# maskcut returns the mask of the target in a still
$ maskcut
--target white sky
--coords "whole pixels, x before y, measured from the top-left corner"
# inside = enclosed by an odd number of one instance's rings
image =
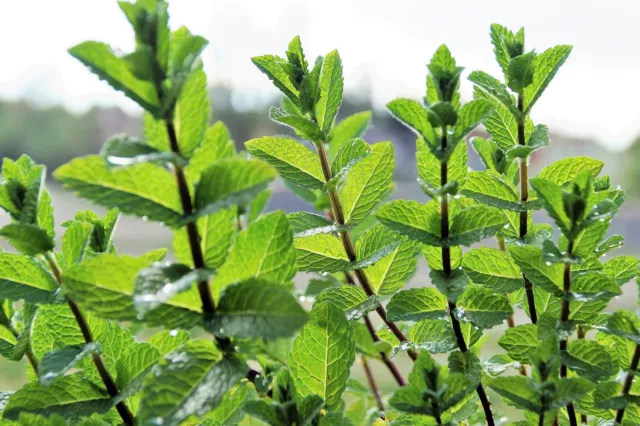
[[[640,97],[640,56],[637,45],[640,3],[636,0],[337,0],[174,0],[169,3],[173,29],[185,24],[193,32],[204,36],[211,42],[203,57],[210,82],[225,82],[237,89],[245,103],[274,94],[275,90],[250,62],[250,56],[268,53],[283,54],[289,39],[300,33],[308,57],[314,58],[335,48],[339,49],[345,68],[346,91],[355,91],[369,84],[378,107],[398,96],[419,98],[423,95],[426,65],[434,50],[442,43],[448,44],[458,62],[469,71],[479,68],[498,76],[499,70],[494,60],[488,32],[490,23],[497,22],[514,29],[526,26],[527,46],[541,51],[554,44],[573,44],[575,50],[534,110],[534,120],[571,135],[591,137],[613,149],[623,149],[640,133],[640,108],[635,106]],[[0,15],[0,98],[27,98],[47,104],[62,104],[76,111],[83,111],[93,104],[122,106],[132,113],[138,108],[91,74],[65,52],[68,47],[87,39],[105,41],[125,51],[132,47],[132,33],[115,0],[21,0],[5,4]],[[471,96],[471,83],[465,81],[462,92],[468,100]]]

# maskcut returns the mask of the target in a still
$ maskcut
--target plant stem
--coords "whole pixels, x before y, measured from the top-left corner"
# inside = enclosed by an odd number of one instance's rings
[[[526,157],[520,160],[520,197],[522,204],[528,200],[528,166]],[[533,324],[537,324],[537,313],[535,307],[535,300],[533,292],[533,285],[523,272],[523,277],[525,284],[525,288],[531,320]],[[521,114],[517,124],[518,140],[519,145],[526,146],[524,122],[525,119],[524,114],[523,100],[522,95],[518,95],[518,108]],[[519,238],[524,241],[528,231],[528,213],[526,210],[520,212]]]
[[[463,336],[460,324],[454,313],[456,309],[456,302],[448,299],[449,314],[452,326],[458,347],[462,353],[468,352],[468,348]],[[440,199],[441,241],[446,244],[449,237],[449,217],[448,194],[443,194]],[[491,426],[495,425],[492,412],[491,405],[481,381],[476,389],[486,417],[487,425]],[[451,258],[449,245],[441,249],[442,254],[443,272],[447,280],[450,276],[452,271],[451,266]],[[441,161],[441,187],[445,186],[448,181],[448,170],[446,161]],[[445,125],[442,129],[441,147],[443,152],[446,152],[447,146],[447,130]]]
[[[181,201],[184,216],[191,215],[194,211],[191,196],[184,171],[181,166],[174,164],[173,169],[177,184]],[[186,228],[195,269],[201,269],[205,268],[204,258],[200,244],[200,238],[197,227],[196,221],[187,223]],[[203,280],[198,283],[198,289],[202,305],[202,309],[205,317],[212,317],[215,313],[215,304],[209,286],[208,280]],[[180,156],[180,150],[174,125],[172,121],[168,119],[165,120],[166,128],[170,143],[171,150]]]
[[[385,410],[378,387],[373,374],[366,358],[363,354],[360,358],[370,387],[373,395],[376,401],[376,404],[380,413],[380,418],[385,419],[383,414]]]
[[[544,412],[539,415],[539,419],[538,426],[544,426]]]
[[[109,395],[113,398],[118,396],[118,389],[113,379],[110,375],[99,353],[95,353],[92,357],[95,366],[102,380]],[[67,302],[73,314],[85,341],[88,344],[94,341],[90,328],[84,316],[76,303],[67,297]],[[116,406],[117,411],[126,425],[133,425],[135,421],[134,416],[124,401],[120,401]],[[62,273],[52,252],[48,252],[44,255],[51,270],[57,281],[59,286],[62,286]]]
[[[629,393],[634,380],[640,359],[640,344],[637,344],[635,350],[629,369],[625,378],[623,386],[622,395],[626,397]],[[625,408],[623,407],[617,411],[615,420],[616,424],[622,424],[623,416],[624,418]]]
[[[570,303],[567,297],[571,292],[571,263],[564,263],[564,270],[563,284],[564,296],[561,304],[560,321],[562,325],[569,321],[570,309]],[[577,419],[573,403],[569,403],[567,406],[567,411],[570,423],[571,426],[577,426]],[[565,338],[559,342],[560,352],[566,351],[568,340]],[[563,362],[561,365],[560,374],[562,378],[567,378],[567,367]],[[567,252],[569,257],[571,257],[573,249],[573,241],[569,239]]]
[[[327,182],[333,177],[326,149],[322,141],[314,141],[316,147],[323,172],[324,177]],[[339,225],[345,225],[345,220],[341,204],[336,190],[332,187],[328,192],[334,218]],[[409,342],[404,334],[393,321],[389,321],[386,314],[386,311],[381,304],[375,309],[380,317],[393,334],[402,342]],[[358,261],[356,251],[348,231],[343,230],[339,232],[342,243],[348,258],[352,262]],[[354,271],[360,285],[368,297],[374,295],[370,282],[363,269],[355,269]],[[411,348],[408,352],[409,357],[414,361],[418,358],[418,354]]]
[[[586,333],[583,327],[582,326],[578,326],[577,331],[577,338],[580,339],[585,339],[586,337]],[[587,423],[588,425],[588,416],[585,414],[581,414],[581,423],[586,425]]]
[[[405,386],[406,382],[400,373],[396,365],[387,356],[384,352],[380,352],[380,356],[382,361],[387,367],[395,379],[399,386]],[[363,317],[365,324],[374,343],[380,341],[380,339],[377,335],[372,323],[367,313]],[[355,281],[349,272],[345,272],[345,277],[347,281],[350,285],[356,285]]]

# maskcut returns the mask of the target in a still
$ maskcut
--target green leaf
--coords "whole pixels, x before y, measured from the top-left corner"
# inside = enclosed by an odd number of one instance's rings
[[[512,34],[508,29],[501,25],[497,24],[491,24],[490,31],[491,41],[494,47],[494,53],[497,61],[506,76],[509,61],[511,56],[505,40]]]
[[[268,185],[276,176],[275,170],[262,161],[242,158],[234,158],[219,161],[213,164],[204,171],[196,188],[195,203],[197,210],[191,218],[196,218],[211,214],[234,205],[243,205],[248,203],[268,186]]]
[[[139,164],[125,168],[115,169],[108,168],[103,159],[98,156],[88,156],[75,159],[57,169],[54,173],[54,177],[60,181],[69,190],[73,191],[77,196],[88,199],[102,206],[109,208],[118,208],[125,213],[147,218],[151,220],[163,222],[171,226],[176,225],[182,214],[182,209],[174,177],[165,169],[159,166],[151,164]]]
[[[342,144],[348,140],[356,138],[362,138],[367,131],[371,122],[372,112],[370,111],[365,111],[353,114],[343,119],[332,128],[329,134],[329,153],[333,154],[337,153]]]
[[[448,307],[446,297],[434,288],[417,288],[397,292],[391,299],[387,307],[388,318],[392,321],[418,321],[424,319],[444,319],[448,318]]]
[[[349,321],[360,319],[365,314],[376,309],[381,304],[376,296],[367,297],[365,293],[358,287],[351,285],[339,285],[324,290],[316,297],[315,302],[317,304],[327,301],[331,303],[343,311]]]
[[[115,89],[121,91],[128,97],[137,103],[146,110],[158,115],[160,108],[160,102],[154,86],[152,82],[138,79],[131,71],[125,59],[117,56],[107,44],[93,41],[88,41],[77,45],[69,49],[69,53],[89,68],[95,74],[101,79],[104,80]]]
[[[190,158],[195,150],[201,143],[205,134],[210,115],[210,111],[206,75],[202,70],[198,70],[190,74],[183,86],[175,108],[173,119],[178,138],[179,153],[186,158]]]
[[[458,119],[456,122],[453,130],[455,139],[459,139],[465,136],[481,123],[493,111],[493,107],[492,103],[483,99],[478,99],[466,103],[460,110]]]
[[[487,248],[474,249],[465,254],[462,259],[462,266],[465,272],[474,283],[485,285],[493,291],[499,293],[508,292],[512,292],[522,288],[524,284],[521,273],[518,266],[506,252],[497,249]]]
[[[598,271],[589,271],[580,274],[573,279],[570,299],[582,302],[589,302],[602,300],[607,301],[616,296],[621,295],[621,290],[619,285],[614,278]]]
[[[148,339],[148,343],[155,347],[162,356],[172,352],[185,343],[190,340],[190,334],[183,330],[163,330],[153,335]]]
[[[442,248],[438,247],[429,246],[423,245],[422,250],[428,264],[430,270],[443,271],[442,252]],[[450,247],[450,260],[452,269],[460,268],[463,256],[462,253],[462,249],[459,245],[455,247]]]
[[[506,108],[514,117],[519,117],[520,113],[507,89],[502,83],[493,77],[481,71],[474,71],[469,75],[468,79],[476,85],[491,101]]]
[[[300,98],[299,100],[300,92],[295,86],[284,67],[287,61],[277,56],[269,55],[265,55],[263,56],[252,57],[252,61],[273,83],[286,97],[290,99],[293,104],[299,109],[301,108]]]
[[[366,265],[364,269],[375,294],[392,294],[404,286],[404,283],[414,274],[417,263],[417,256],[420,250],[419,244],[413,241],[405,240],[397,234],[381,224],[376,224],[365,232],[356,242],[356,251],[359,265]]]
[[[594,251],[595,257],[600,257],[604,255],[613,249],[622,247],[624,243],[624,238],[620,235],[613,235],[604,241],[600,243]]]
[[[326,138],[325,134],[315,122],[302,116],[290,114],[283,110],[272,106],[269,110],[269,119],[284,125],[294,130],[297,135],[303,139],[317,142],[324,141]]]
[[[189,71],[208,43],[208,41],[202,37],[197,35],[192,35],[186,27],[181,27],[170,35],[169,56],[169,73],[174,75],[183,71]]]
[[[513,314],[513,310],[506,296],[502,294],[497,294],[486,288],[479,286],[468,286],[464,292],[457,300],[457,307],[454,313],[458,320],[465,322],[469,322],[480,328],[485,329],[491,328],[502,323]]]
[[[317,214],[305,212],[295,212],[287,215],[294,237],[302,238],[312,236],[318,234],[324,234],[335,233],[339,231],[341,227],[332,221],[323,216]]]
[[[483,367],[485,372],[492,376],[497,376],[505,372],[510,368],[519,369],[523,365],[519,362],[512,360],[508,355],[504,354],[498,354],[490,357],[484,362]]]
[[[358,138],[356,138],[344,142],[336,153],[331,165],[332,174],[333,176],[331,180],[336,184],[346,177],[351,168],[360,161],[367,157],[371,152],[371,148],[369,144],[363,140]]]
[[[533,324],[520,324],[515,327],[506,329],[503,335],[499,338],[498,343],[502,348],[506,350],[510,358],[521,363],[530,363],[529,356],[539,345],[540,343],[538,339],[538,327]]]
[[[448,244],[453,246],[458,245],[463,245],[468,246],[475,242],[493,235],[504,227],[507,223],[507,219],[501,211],[495,208],[485,206],[477,205],[468,207],[453,216]]]
[[[523,89],[532,84],[533,80],[533,74],[534,72],[532,64],[536,57],[536,53],[532,51],[512,58],[509,62],[507,70],[507,80],[509,88],[515,92],[522,93]]]
[[[407,126],[421,136],[432,145],[436,144],[438,140],[433,128],[428,119],[426,110],[417,101],[401,98],[391,101],[386,105],[393,116],[403,124]]]
[[[317,154],[313,152],[298,142],[292,139],[284,137],[263,137],[261,138],[253,139],[245,143],[245,147],[250,154],[267,162],[274,167],[282,178],[296,185],[309,189],[321,189],[326,183]]]
[[[231,284],[250,278],[259,278],[278,283],[287,283],[296,273],[296,254],[291,230],[284,213],[280,211],[276,211],[263,216],[253,222],[245,229],[237,235],[234,245],[230,249],[226,262],[218,270],[217,275],[213,280],[212,291],[216,301],[219,297],[222,289]]]
[[[542,408],[539,404],[540,397],[536,391],[531,381],[527,377],[519,376],[511,376],[509,377],[499,377],[491,379],[488,383],[488,387],[493,390],[505,399],[507,403],[521,409],[532,411],[537,413],[542,411]]]
[[[356,164],[350,169],[345,181],[338,193],[341,203],[346,224],[358,224],[365,219],[382,199],[387,192],[392,181],[395,164],[393,147],[391,142],[382,142],[371,145],[371,154]]]
[[[266,189],[257,195],[251,202],[248,208],[248,212],[246,214],[248,224],[252,222],[260,217],[264,210],[267,206],[270,200],[271,194],[271,189]]]
[[[316,234],[308,237],[299,237],[295,238],[295,244],[297,255],[297,261],[298,269],[302,271],[313,272],[335,272],[346,271],[351,268],[351,263],[339,238],[331,234]]]
[[[86,255],[90,253],[92,248],[91,246],[92,238],[94,235],[94,226],[88,223],[80,222],[72,222],[67,228],[62,238],[62,252],[64,256],[65,264],[72,265],[80,262],[84,257]]]
[[[112,405],[111,399],[105,390],[88,380],[81,374],[72,374],[58,379],[50,385],[46,387],[38,381],[28,383],[10,397],[4,408],[3,415],[4,419],[17,420],[20,414],[27,413],[49,415],[58,414],[70,419],[79,419],[95,413],[106,413],[111,409]]]
[[[523,211],[523,207],[518,190],[512,183],[506,180],[504,176],[492,170],[480,171],[469,172],[464,184],[461,188],[460,193],[481,203],[503,209],[508,209],[514,211]]]
[[[533,71],[532,80],[532,84],[524,89],[523,94],[524,113],[528,115],[535,103],[555,76],[560,67],[563,65],[572,50],[572,46],[561,45],[548,49],[541,54],[537,55],[532,64]]]
[[[0,230],[0,236],[7,240],[10,244],[23,254],[34,256],[47,252],[53,249],[55,245],[54,242],[45,230],[34,225],[29,225],[21,223],[12,223],[4,226]]]
[[[205,266],[212,269],[217,269],[224,263],[236,232],[236,208],[230,208],[221,210],[215,213],[199,218],[196,223],[200,240],[200,246],[203,254]],[[175,256],[178,261],[189,266],[193,266],[193,259],[188,234],[186,228],[181,228],[175,231],[173,241],[173,251]]]
[[[58,287],[56,282],[51,274],[39,263],[33,259],[22,255],[10,253],[0,253],[0,292],[3,298],[11,300],[24,300],[29,303],[49,303],[53,300],[54,294]]]
[[[506,155],[510,158],[521,158],[525,159],[538,149],[545,147],[549,145],[549,132],[547,127],[543,125],[537,125],[531,133],[526,146],[519,145],[508,150]]]
[[[592,175],[594,177],[598,175],[603,167],[604,163],[598,160],[589,157],[580,156],[576,157],[570,157],[559,160],[547,166],[540,171],[536,177],[548,180],[558,185],[562,185],[574,179],[577,175],[586,170],[588,170]]]
[[[355,344],[350,326],[344,314],[341,310],[330,303],[326,302],[315,305],[311,312],[309,322],[302,328],[298,337],[294,340],[292,349],[289,355],[289,364],[299,398],[314,394],[323,398],[329,407],[333,407],[339,404],[349,376],[349,370],[355,359]]]
[[[558,297],[562,294],[563,282],[563,265],[555,263],[553,264],[547,264],[543,257],[542,250],[536,247],[530,246],[514,246],[509,248],[509,253],[514,261],[531,282],[536,286]]]
[[[71,370],[80,362],[84,359],[96,354],[100,353],[100,347],[98,343],[94,342],[85,345],[75,346],[69,346],[47,353],[40,361],[38,369],[39,379],[44,386],[48,386]]]
[[[165,425],[179,425],[191,415],[202,416],[220,404],[225,394],[241,379],[246,375],[246,365],[231,355],[220,359],[219,353],[211,342],[199,340],[188,342],[180,348],[166,355],[162,361],[154,367],[152,373],[145,379],[137,418],[142,423],[161,423]]]
[[[207,426],[223,426],[229,424],[236,424],[240,422],[244,416],[243,407],[245,403],[252,397],[253,391],[250,385],[246,383],[242,383],[225,394],[220,404],[215,409],[204,416],[204,424]]]
[[[416,201],[400,200],[396,200],[386,204],[376,212],[376,218],[387,227],[408,237],[424,244],[435,246],[440,246],[440,222],[439,209],[437,203],[422,204]]]
[[[443,271],[433,270],[429,271],[429,276],[432,282],[440,292],[441,292],[451,301],[456,301],[459,296],[463,293],[470,281],[468,277],[459,269],[453,271],[447,275]]]
[[[409,338],[417,348],[426,350],[432,353],[439,353],[448,352],[457,349],[457,343],[450,319],[429,319],[427,320],[421,320],[412,327],[409,333]],[[469,323],[461,323],[461,328],[464,339],[468,346],[475,344],[481,336],[481,332]]]
[[[530,180],[530,184],[542,201],[545,209],[557,225],[562,231],[566,235],[571,232],[571,220],[567,215],[564,208],[562,187],[548,180],[540,178],[535,178]]]
[[[342,102],[343,88],[344,83],[342,72],[342,62],[336,49],[326,55],[323,60],[318,85],[317,99],[314,110],[314,114],[318,124],[323,132],[329,132]]]
[[[133,296],[133,304],[140,317],[144,318],[147,313],[168,302],[179,294],[191,289],[194,283],[206,281],[213,275],[213,271],[206,269],[197,269],[193,270],[186,265],[167,262],[157,262],[152,265],[139,271],[135,279],[135,288]]]
[[[105,318],[125,321],[138,319],[138,314],[134,306],[135,279],[138,273],[150,264],[146,260],[127,256],[118,256],[114,254],[104,254],[99,256],[87,259],[81,263],[66,269],[63,274],[63,287],[73,299],[77,303],[83,308]],[[168,327],[187,326],[192,325],[200,319],[201,315],[200,300],[196,289],[183,292],[170,299],[145,316],[144,321],[153,324],[162,324]]]
[[[188,165],[184,168],[189,179],[193,182],[198,182],[203,171],[209,166],[216,161],[233,157],[235,154],[235,143],[230,139],[229,130],[220,120],[207,129],[204,134],[202,142],[193,152]]]
[[[291,336],[296,331],[307,321],[308,315],[284,285],[252,278],[224,288],[216,309],[216,314],[210,325],[210,329],[225,335],[234,337],[272,339]]]
[[[613,358],[605,347],[594,341],[581,339],[570,341],[565,352],[561,352],[562,362],[582,377],[589,380],[596,382],[609,379],[619,371],[617,359]]]
[[[638,260],[631,256],[620,256],[615,258],[614,258],[605,263],[603,270],[604,273],[615,278],[617,282],[620,286],[628,282],[637,276],[638,268]]]

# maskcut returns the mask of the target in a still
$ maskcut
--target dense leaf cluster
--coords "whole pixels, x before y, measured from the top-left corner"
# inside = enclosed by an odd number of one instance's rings
[[[199,56],[208,42],[183,27],[171,32],[166,1],[142,0],[119,3],[136,36],[135,51],[121,55],[102,42],[84,42],[69,51],[95,74],[144,108],[144,141],[119,135],[107,140],[100,155],[76,158],[53,172],[66,188],[108,210],[104,216],[85,210],[60,225],[64,233],[56,240],[52,203],[44,186],[45,168],[24,157],[3,161],[0,206],[12,219],[0,232],[18,253],[0,253],[0,354],[10,360],[28,359],[30,382],[16,392],[2,393],[2,419],[7,424],[63,425],[67,424],[226,425],[250,420],[271,425],[410,425],[506,424],[493,397],[524,412],[520,425],[640,424],[640,392],[633,380],[640,360],[640,320],[630,312],[601,313],[637,274],[637,260],[625,255],[602,261],[605,254],[623,244],[621,236],[605,238],[611,220],[624,201],[624,191],[611,186],[599,160],[581,157],[557,161],[529,180],[528,158],[549,144],[548,128],[532,123],[530,111],[571,51],[569,46],[556,46],[540,53],[525,50],[524,35],[493,24],[490,35],[503,79],[476,70],[468,77],[475,86],[474,99],[463,105],[459,91],[462,71],[446,46],[441,46],[429,61],[424,100],[396,99],[386,105],[393,116],[416,132],[418,183],[431,201],[392,200],[394,155],[392,142],[367,143],[363,138],[372,114],[366,111],[336,121],[343,94],[343,66],[337,50],[308,61],[298,36],[291,41],[284,57],[265,55],[251,59],[283,94],[282,106],[270,108],[270,119],[292,129],[298,137],[268,136],[247,141],[246,152],[236,152],[225,125],[219,122],[210,126],[206,79]],[[165,248],[135,257],[119,253],[112,240],[121,212],[164,224],[173,230],[173,261],[166,260]],[[263,213],[276,176],[318,212]],[[482,360],[478,356],[485,331],[507,322],[508,327],[497,341],[502,351]],[[468,171],[466,137],[482,123],[491,138],[472,138],[472,144],[487,170]],[[381,395],[371,363],[379,361],[398,386],[392,395]],[[407,287],[421,255],[428,262],[430,286]],[[556,239],[551,225],[534,223],[532,213],[544,209],[560,231]],[[395,363],[405,352],[414,365],[406,381]],[[363,367],[368,387],[350,378],[355,360]],[[531,321],[516,325],[513,314],[522,308]],[[495,236],[499,248],[478,247],[476,243]],[[299,270],[307,283],[302,289],[292,281]]]

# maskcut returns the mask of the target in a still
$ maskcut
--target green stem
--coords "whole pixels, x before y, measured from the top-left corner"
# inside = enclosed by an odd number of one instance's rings
[[[564,296],[561,304],[560,321],[562,325],[566,324],[569,320],[570,310],[570,304],[568,297],[571,292],[572,277],[571,276],[571,263],[565,263],[564,267],[563,284]],[[577,426],[577,419],[573,403],[569,403],[566,408],[571,426]],[[560,352],[563,352],[567,350],[568,339],[566,338],[559,341]],[[562,378],[567,378],[567,366],[563,362],[561,365],[560,374]],[[573,241],[569,239],[567,253],[569,258],[572,256],[573,246]]]
[[[448,300],[449,314],[456,341],[460,351],[464,353],[469,351],[463,335],[459,321],[455,316],[456,305],[455,301]],[[440,201],[441,235],[441,242],[446,243],[449,237],[449,215],[448,194],[443,194]],[[490,402],[481,381],[476,389],[479,398],[485,414],[487,425],[491,426],[495,425]],[[450,249],[447,245],[441,249],[442,254],[443,272],[447,279],[450,277],[452,271]],[[444,160],[441,164],[441,187],[445,186],[448,181],[448,171],[447,164]],[[446,152],[447,146],[447,130],[445,125],[442,129],[441,147],[443,152]]]
[[[528,170],[527,157],[520,159],[520,197],[522,204],[528,200]],[[522,276],[524,280],[527,299],[531,320],[533,324],[537,324],[537,312],[535,308],[535,300],[533,292],[533,285],[523,272]],[[521,114],[517,124],[518,140],[519,145],[526,146],[524,122],[525,119],[522,95],[518,95],[518,109]],[[520,211],[520,216],[519,237],[523,242],[528,232],[528,211]]]
[[[345,224],[344,215],[340,200],[336,190],[333,188],[328,189],[328,194],[334,219],[340,226]],[[326,149],[323,141],[313,141],[316,147],[323,172],[324,177],[327,182],[333,177]],[[386,314],[386,311],[381,304],[376,309],[376,311],[385,324],[394,335],[402,342],[409,342],[404,334],[393,321],[389,321]],[[357,254],[349,232],[342,230],[339,234],[346,254],[351,263],[357,261]],[[360,285],[367,296],[373,296],[374,294],[370,281],[363,270],[358,268],[354,270],[356,276]],[[417,360],[418,355],[416,351],[409,349],[408,354],[413,361]]]
[[[117,397],[119,392],[116,384],[108,371],[100,354],[95,352],[92,357],[95,366],[107,391],[112,398]],[[85,341],[88,344],[94,341],[90,328],[83,314],[76,303],[67,297],[67,302],[73,314]],[[62,286],[62,273],[52,252],[46,252],[45,258],[59,286]],[[116,406],[117,411],[126,425],[133,425],[135,422],[134,416],[124,401],[120,401]]]
[[[628,396],[631,389],[638,366],[640,359],[640,344],[637,344],[634,353],[630,366],[629,370],[626,375],[623,386],[622,395],[624,397]],[[623,419],[625,411],[624,407],[617,411],[615,420],[616,424],[622,424]]]

